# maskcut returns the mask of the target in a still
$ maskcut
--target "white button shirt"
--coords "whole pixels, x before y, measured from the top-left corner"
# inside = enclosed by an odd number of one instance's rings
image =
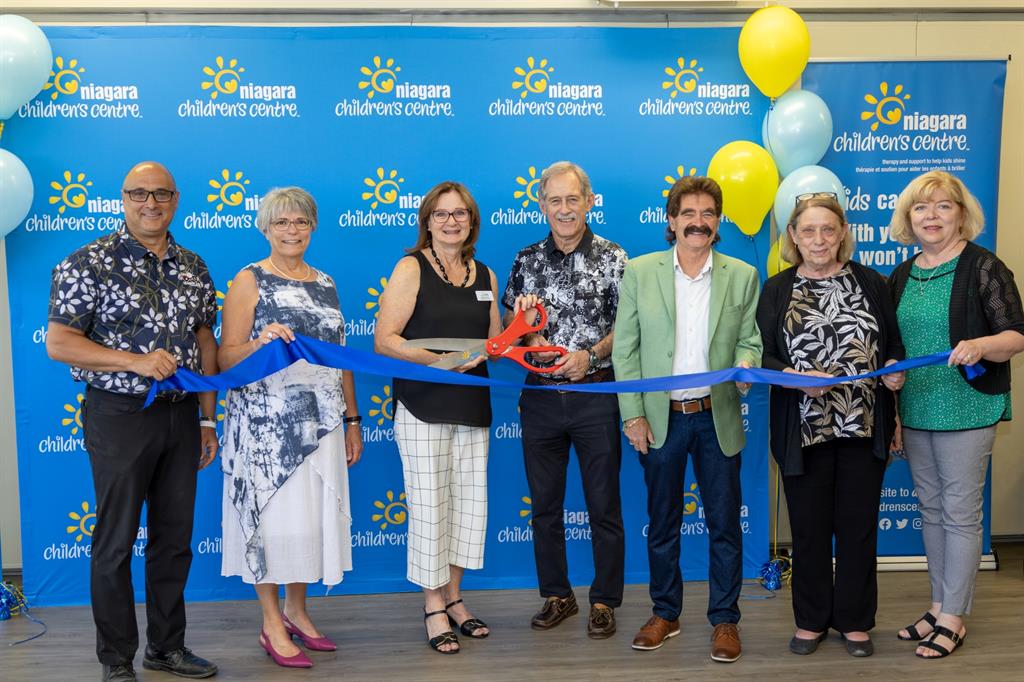
[[[679,263],[678,250],[674,249],[674,286],[676,313],[675,341],[672,370],[674,375],[709,372],[709,328],[712,257],[711,252],[696,278],[689,278],[683,271]],[[704,397],[711,393],[710,385],[688,389],[671,391],[671,399],[681,401]]]

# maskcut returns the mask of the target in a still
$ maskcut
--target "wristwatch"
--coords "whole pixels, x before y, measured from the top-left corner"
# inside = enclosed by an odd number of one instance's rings
[[[595,351],[592,346],[588,351],[590,363],[588,367],[592,370],[597,368],[600,363],[600,359]]]

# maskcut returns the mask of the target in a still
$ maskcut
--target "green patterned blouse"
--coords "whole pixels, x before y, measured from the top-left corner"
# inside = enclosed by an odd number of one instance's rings
[[[907,370],[905,385],[899,395],[899,411],[903,426],[922,430],[951,431],[987,427],[1010,417],[1009,394],[988,395],[974,390],[963,378],[956,367],[940,365]],[[924,269],[913,265],[897,310],[897,319],[908,358],[949,350],[949,309],[953,278],[959,257],[932,269]]]

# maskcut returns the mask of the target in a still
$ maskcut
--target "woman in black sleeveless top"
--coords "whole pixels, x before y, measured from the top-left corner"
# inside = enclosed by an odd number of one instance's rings
[[[459,651],[458,639],[448,624],[457,625],[465,636],[480,638],[490,633],[486,625],[472,616],[460,599],[460,584],[464,569],[482,568],[487,516],[486,471],[491,413],[488,388],[460,386],[395,379],[395,437],[402,459],[409,516],[407,579],[423,588],[425,595],[425,617],[429,646],[448,655]],[[491,269],[473,258],[480,225],[479,208],[467,188],[458,182],[443,182],[429,191],[419,207],[419,237],[415,246],[398,263],[383,293],[375,337],[376,352],[429,366],[440,359],[438,352],[402,347],[404,340],[435,337],[487,339],[500,333],[501,325],[497,302],[497,280]],[[458,367],[456,371],[487,377],[483,354]]]

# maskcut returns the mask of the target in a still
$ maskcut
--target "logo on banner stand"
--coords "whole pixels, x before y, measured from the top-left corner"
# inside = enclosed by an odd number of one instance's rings
[[[511,96],[499,97],[488,104],[487,113],[491,116],[530,117],[536,116],[547,117],[604,117],[603,84],[567,82],[552,79],[555,69],[547,58],[530,55],[523,62],[512,67]]]
[[[652,204],[647,206],[642,209],[639,215],[639,223],[646,225],[650,224],[664,226],[668,224],[668,217],[663,204]],[[675,170],[675,175],[668,174],[663,177],[665,185],[661,191],[661,195],[662,199],[667,199],[672,186],[680,179],[689,176],[693,176],[697,175],[697,167],[690,167],[688,170],[684,164],[679,164]]]
[[[381,387],[380,394],[371,395],[370,400],[374,406],[367,411],[368,422],[377,422],[373,425],[367,424],[362,425],[362,433],[364,442],[394,442],[394,430],[393,425],[395,408],[390,384],[385,384]]]
[[[193,211],[184,217],[182,223],[184,230],[247,230],[256,227],[256,216],[262,197],[257,194],[249,195],[250,178],[245,177],[245,171],[224,167],[207,181],[204,194],[208,210]]]
[[[377,284],[367,287],[366,292],[370,298],[364,302],[363,307],[366,314],[372,311],[372,316],[366,317],[355,317],[345,320],[344,330],[346,339],[354,337],[373,337],[380,309],[381,299],[388,282],[386,277],[380,276]]]
[[[125,119],[142,117],[138,86],[134,84],[100,84],[82,81],[87,69],[80,64],[77,58],[66,59],[60,55],[54,57],[49,79],[42,87],[39,97],[21,106],[16,113],[23,118],[60,118]]]
[[[405,191],[405,179],[398,169],[379,165],[373,172],[363,177],[358,197],[365,208],[344,210],[338,217],[338,226],[345,229],[358,228],[391,227],[418,227],[418,210],[423,196]]]
[[[418,83],[400,80],[402,68],[393,57],[384,58],[375,54],[368,65],[363,65],[358,69],[357,92],[366,98],[353,97],[334,103],[334,116],[341,117],[449,117],[454,116],[452,98],[452,86],[448,83]]]
[[[902,119],[906,106],[905,102],[911,100],[911,94],[902,92],[904,88],[902,84],[897,84],[890,96],[887,81],[879,84],[879,94],[868,93],[864,95],[864,101],[874,108],[860,113],[861,121],[873,120],[870,126],[872,132],[877,131],[880,123],[888,126],[898,124]]]
[[[512,525],[506,525],[497,532],[496,540],[501,544],[508,544],[529,543],[533,541],[532,499],[525,495],[518,498],[521,505],[518,509],[519,523]],[[585,510],[572,510],[565,508],[563,512],[564,537],[566,541],[591,541],[591,530],[589,522],[589,513]]]
[[[67,513],[66,517],[70,522],[65,525],[66,538],[51,543],[43,548],[42,557],[44,561],[59,561],[85,559],[91,558],[91,540],[97,520],[96,510],[91,507],[89,501],[83,501],[74,509]]]
[[[23,227],[26,232],[73,232],[94,233],[116,230],[123,222],[123,203],[121,198],[107,198],[100,196],[89,196],[94,183],[89,177],[88,173],[80,169],[75,170],[65,169],[59,176],[48,183],[53,192],[47,199],[51,212],[31,214],[26,218]]]
[[[236,57],[226,58],[222,55],[217,55],[212,62],[202,66],[198,89],[207,98],[197,97],[180,102],[175,111],[179,118],[248,118],[265,119],[298,118],[300,114],[297,98],[297,87],[291,83],[277,84],[243,82],[243,74],[248,74],[247,70]]]
[[[640,101],[637,111],[639,115],[647,117],[674,116],[752,116],[750,84],[738,82],[718,82],[705,76],[704,69],[697,58],[678,56],[673,63],[663,68],[660,80],[661,96],[646,98]]]
[[[352,538],[352,548],[363,547],[367,548],[374,547],[405,546],[407,542],[407,528],[403,528],[408,522],[408,508],[406,502],[406,495],[404,491],[397,494],[393,490],[387,489],[382,499],[376,499],[373,503],[374,510],[371,516],[372,523],[376,526],[376,530],[366,530],[353,533]]]
[[[77,392],[72,400],[64,403],[62,409],[64,416],[60,418],[60,425],[64,431],[57,433],[52,433],[41,439],[37,445],[37,451],[42,455],[85,452],[82,415],[83,393]]]
[[[528,225],[547,226],[547,218],[540,209],[539,201],[540,175],[536,165],[530,165],[525,174],[517,175],[514,180],[515,188],[510,195],[516,205],[497,209],[490,214],[490,224],[494,226],[517,226]],[[603,208],[603,195],[596,192],[594,206],[587,215],[587,222],[591,225],[605,225],[605,219]]]

